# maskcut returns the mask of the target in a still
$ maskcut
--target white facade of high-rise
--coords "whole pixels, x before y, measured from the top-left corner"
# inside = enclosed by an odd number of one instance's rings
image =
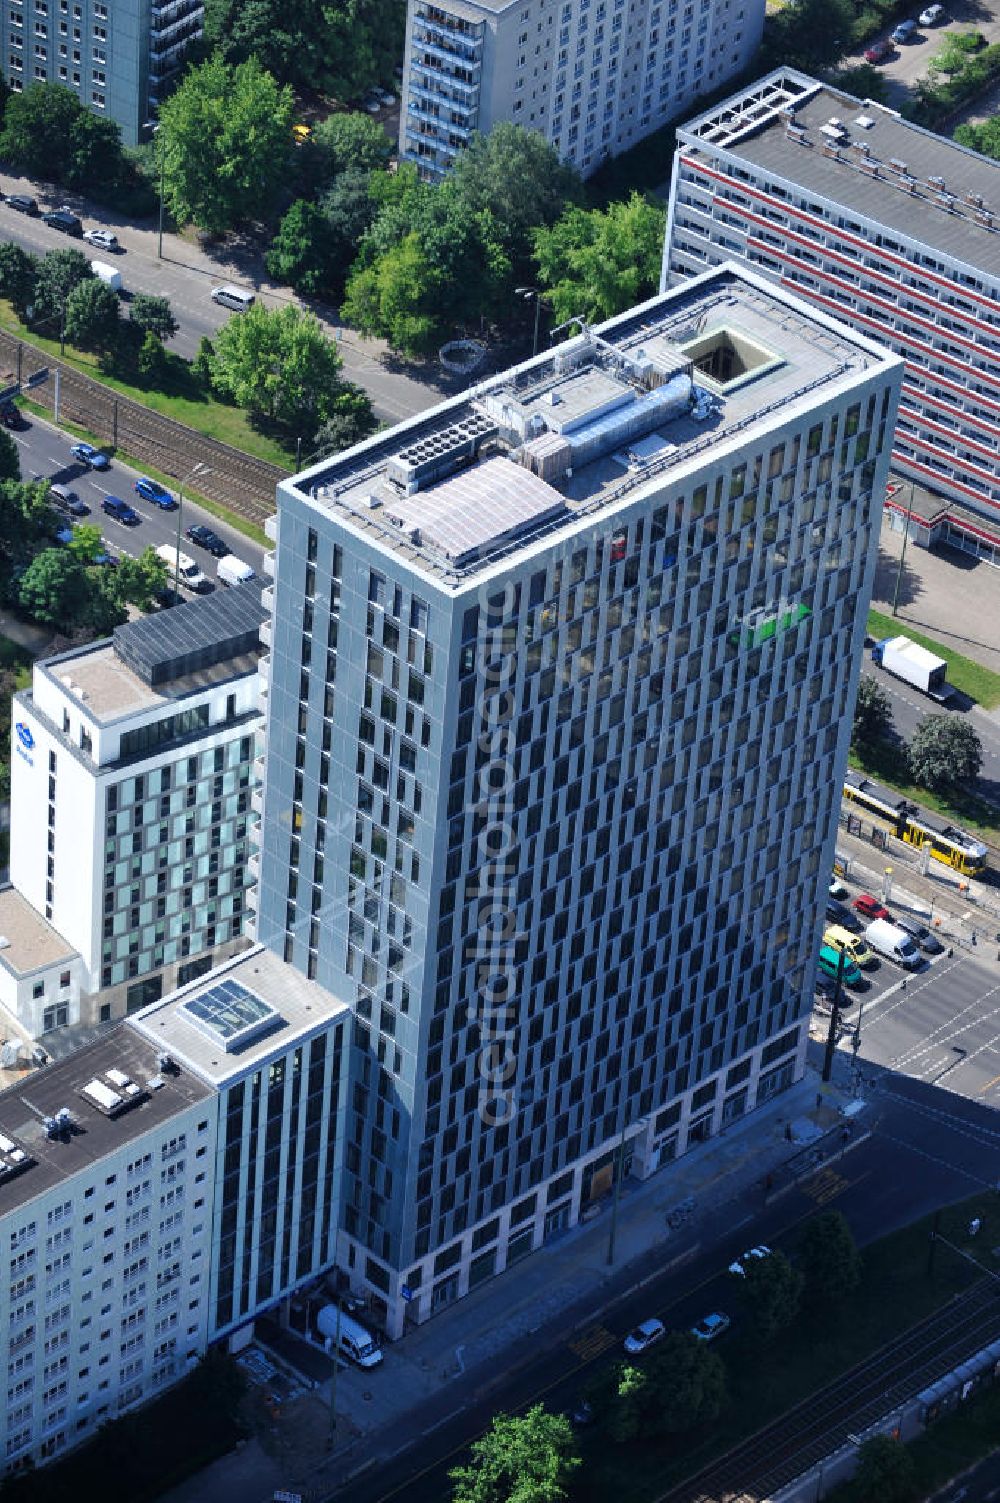
[[[475,130],[485,134],[499,121],[510,121],[540,133],[586,177],[607,159],[627,149],[747,66],[762,36],[765,0],[492,0],[409,0],[399,143],[400,158],[415,162],[425,177],[445,173]]]

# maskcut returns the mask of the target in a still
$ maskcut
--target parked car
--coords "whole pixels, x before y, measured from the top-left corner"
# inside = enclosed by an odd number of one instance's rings
[[[624,1339],[624,1350],[631,1355],[636,1355],[642,1353],[665,1335],[666,1329],[663,1323],[658,1319],[650,1318],[640,1324]]]
[[[940,4],[933,4],[921,12],[918,18],[920,26],[925,27],[935,26],[944,17],[944,7]]]
[[[112,232],[96,228],[92,228],[83,231],[83,238],[91,244],[105,251],[117,251],[121,248],[116,236]]]
[[[222,558],[229,554],[230,550],[227,544],[210,528],[202,524],[194,524],[186,529],[185,536],[197,546],[205,548],[213,557]]]
[[[389,90],[384,88],[375,88],[372,92],[381,102],[384,106],[389,107],[393,106],[396,102],[397,98],[396,94]]]
[[[293,124],[292,129],[291,127],[294,144],[300,145],[307,141],[313,133],[311,127],[303,123]]]
[[[587,1399],[580,1399],[571,1412],[570,1418],[573,1425],[579,1428],[587,1428],[595,1422],[596,1414],[592,1402]]]
[[[38,213],[37,201],[28,195],[15,193],[6,196],[6,201],[9,206],[18,211],[36,217]]]
[[[82,237],[83,233],[82,220],[67,206],[62,206],[57,209],[49,211],[42,215],[43,222],[52,227],[77,238]]]
[[[917,21],[909,17],[897,25],[891,33],[891,41],[898,44],[908,42],[917,32]]]
[[[747,1265],[755,1260],[762,1260],[771,1255],[771,1249],[765,1245],[758,1245],[747,1250],[737,1259],[729,1265],[728,1271],[732,1274],[741,1278],[746,1277]]]
[[[850,933],[860,933],[863,926],[851,909],[845,904],[835,899],[829,898],[826,904],[826,917],[828,922],[836,924],[845,929]]]
[[[139,495],[148,500],[158,507],[165,510],[175,510],[178,504],[172,493],[166,488],[150,478],[143,476],[135,480],[134,489]]]
[[[850,933],[838,925],[828,925],[824,932],[822,941],[824,945],[836,950],[843,950],[859,966],[863,967],[877,964],[876,957],[866,943],[865,939],[860,935]]]
[[[828,893],[830,897],[839,900],[848,897],[848,889],[840,879],[834,877],[829,881]]]
[[[897,917],[894,921],[896,927],[902,930],[911,937],[925,954],[932,955],[938,955],[943,953],[945,947],[937,937],[925,926],[913,919],[909,918]]]
[[[81,501],[77,493],[70,488],[59,484],[50,485],[49,496],[52,505],[58,510],[67,515],[78,517],[89,515],[91,509]]]
[[[880,39],[864,51],[864,61],[873,65],[883,62],[895,53],[894,43],[888,39]]]
[[[19,430],[28,427],[27,421],[21,410],[14,401],[10,400],[0,407],[0,423],[10,429]]]
[[[848,986],[856,987],[864,985],[864,979],[860,969],[846,951],[840,951],[824,944],[820,949],[817,961],[817,967],[820,972],[835,980],[841,970],[843,983]]]
[[[65,545],[71,542],[74,536],[73,527],[64,525],[57,528],[54,535],[54,541],[58,544]]]
[[[370,114],[375,115],[379,114],[383,107],[381,99],[372,91],[365,95],[363,101],[363,109]]]
[[[853,900],[852,908],[870,920],[881,919],[889,919],[891,916],[887,908],[869,893],[863,893]]]
[[[823,972],[818,971],[815,978],[814,987],[814,992],[817,1002],[832,1002],[836,989],[836,984],[835,980]]]
[[[704,1316],[690,1328],[691,1333],[699,1340],[708,1342],[716,1339],[729,1329],[731,1322],[730,1317],[723,1312],[713,1312]]]
[[[139,525],[141,519],[138,513],[125,501],[112,495],[106,495],[102,502],[102,510],[121,524],[129,526]]]
[[[102,551],[94,555],[92,562],[96,565],[116,569],[118,566],[118,558],[112,553],[106,551]]]
[[[71,447],[70,453],[88,467],[97,470],[103,470],[109,468],[110,460],[104,452],[85,442],[81,442]]]

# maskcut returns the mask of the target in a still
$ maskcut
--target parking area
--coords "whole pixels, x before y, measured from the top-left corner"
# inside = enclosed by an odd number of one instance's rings
[[[912,85],[927,74],[928,65],[949,32],[974,29],[981,32],[987,44],[1000,41],[1000,0],[955,0],[945,4],[943,17],[936,25],[919,27],[906,41],[895,45],[891,54],[877,65],[889,84],[889,103],[896,108],[905,100]],[[861,52],[844,60],[846,66],[852,66],[864,62]],[[925,8],[916,0],[910,14],[915,21]],[[892,28],[887,26],[883,37],[888,38]]]

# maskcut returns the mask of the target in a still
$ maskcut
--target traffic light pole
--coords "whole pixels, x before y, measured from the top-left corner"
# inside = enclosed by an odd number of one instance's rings
[[[838,964],[836,981],[822,1071],[822,1081],[827,1084],[831,1079],[837,1036],[843,980],[843,973],[845,961],[845,951],[841,949],[838,955]]]

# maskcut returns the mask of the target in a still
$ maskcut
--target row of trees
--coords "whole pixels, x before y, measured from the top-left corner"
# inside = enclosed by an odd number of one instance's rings
[[[899,773],[933,792],[952,793],[967,788],[977,780],[982,766],[982,744],[976,730],[965,718],[940,713],[927,715],[919,724],[908,745],[893,747]],[[852,748],[861,755],[872,756],[893,743],[894,731],[891,701],[883,688],[871,677],[864,675],[860,680],[852,731]]]
[[[101,200],[123,204],[138,212],[148,212],[155,200],[151,186],[143,178],[140,154],[123,148],[119,124],[86,108],[72,91],[63,85],[37,82],[22,91],[11,93],[5,83],[0,84],[0,160],[31,178],[85,191]]]

